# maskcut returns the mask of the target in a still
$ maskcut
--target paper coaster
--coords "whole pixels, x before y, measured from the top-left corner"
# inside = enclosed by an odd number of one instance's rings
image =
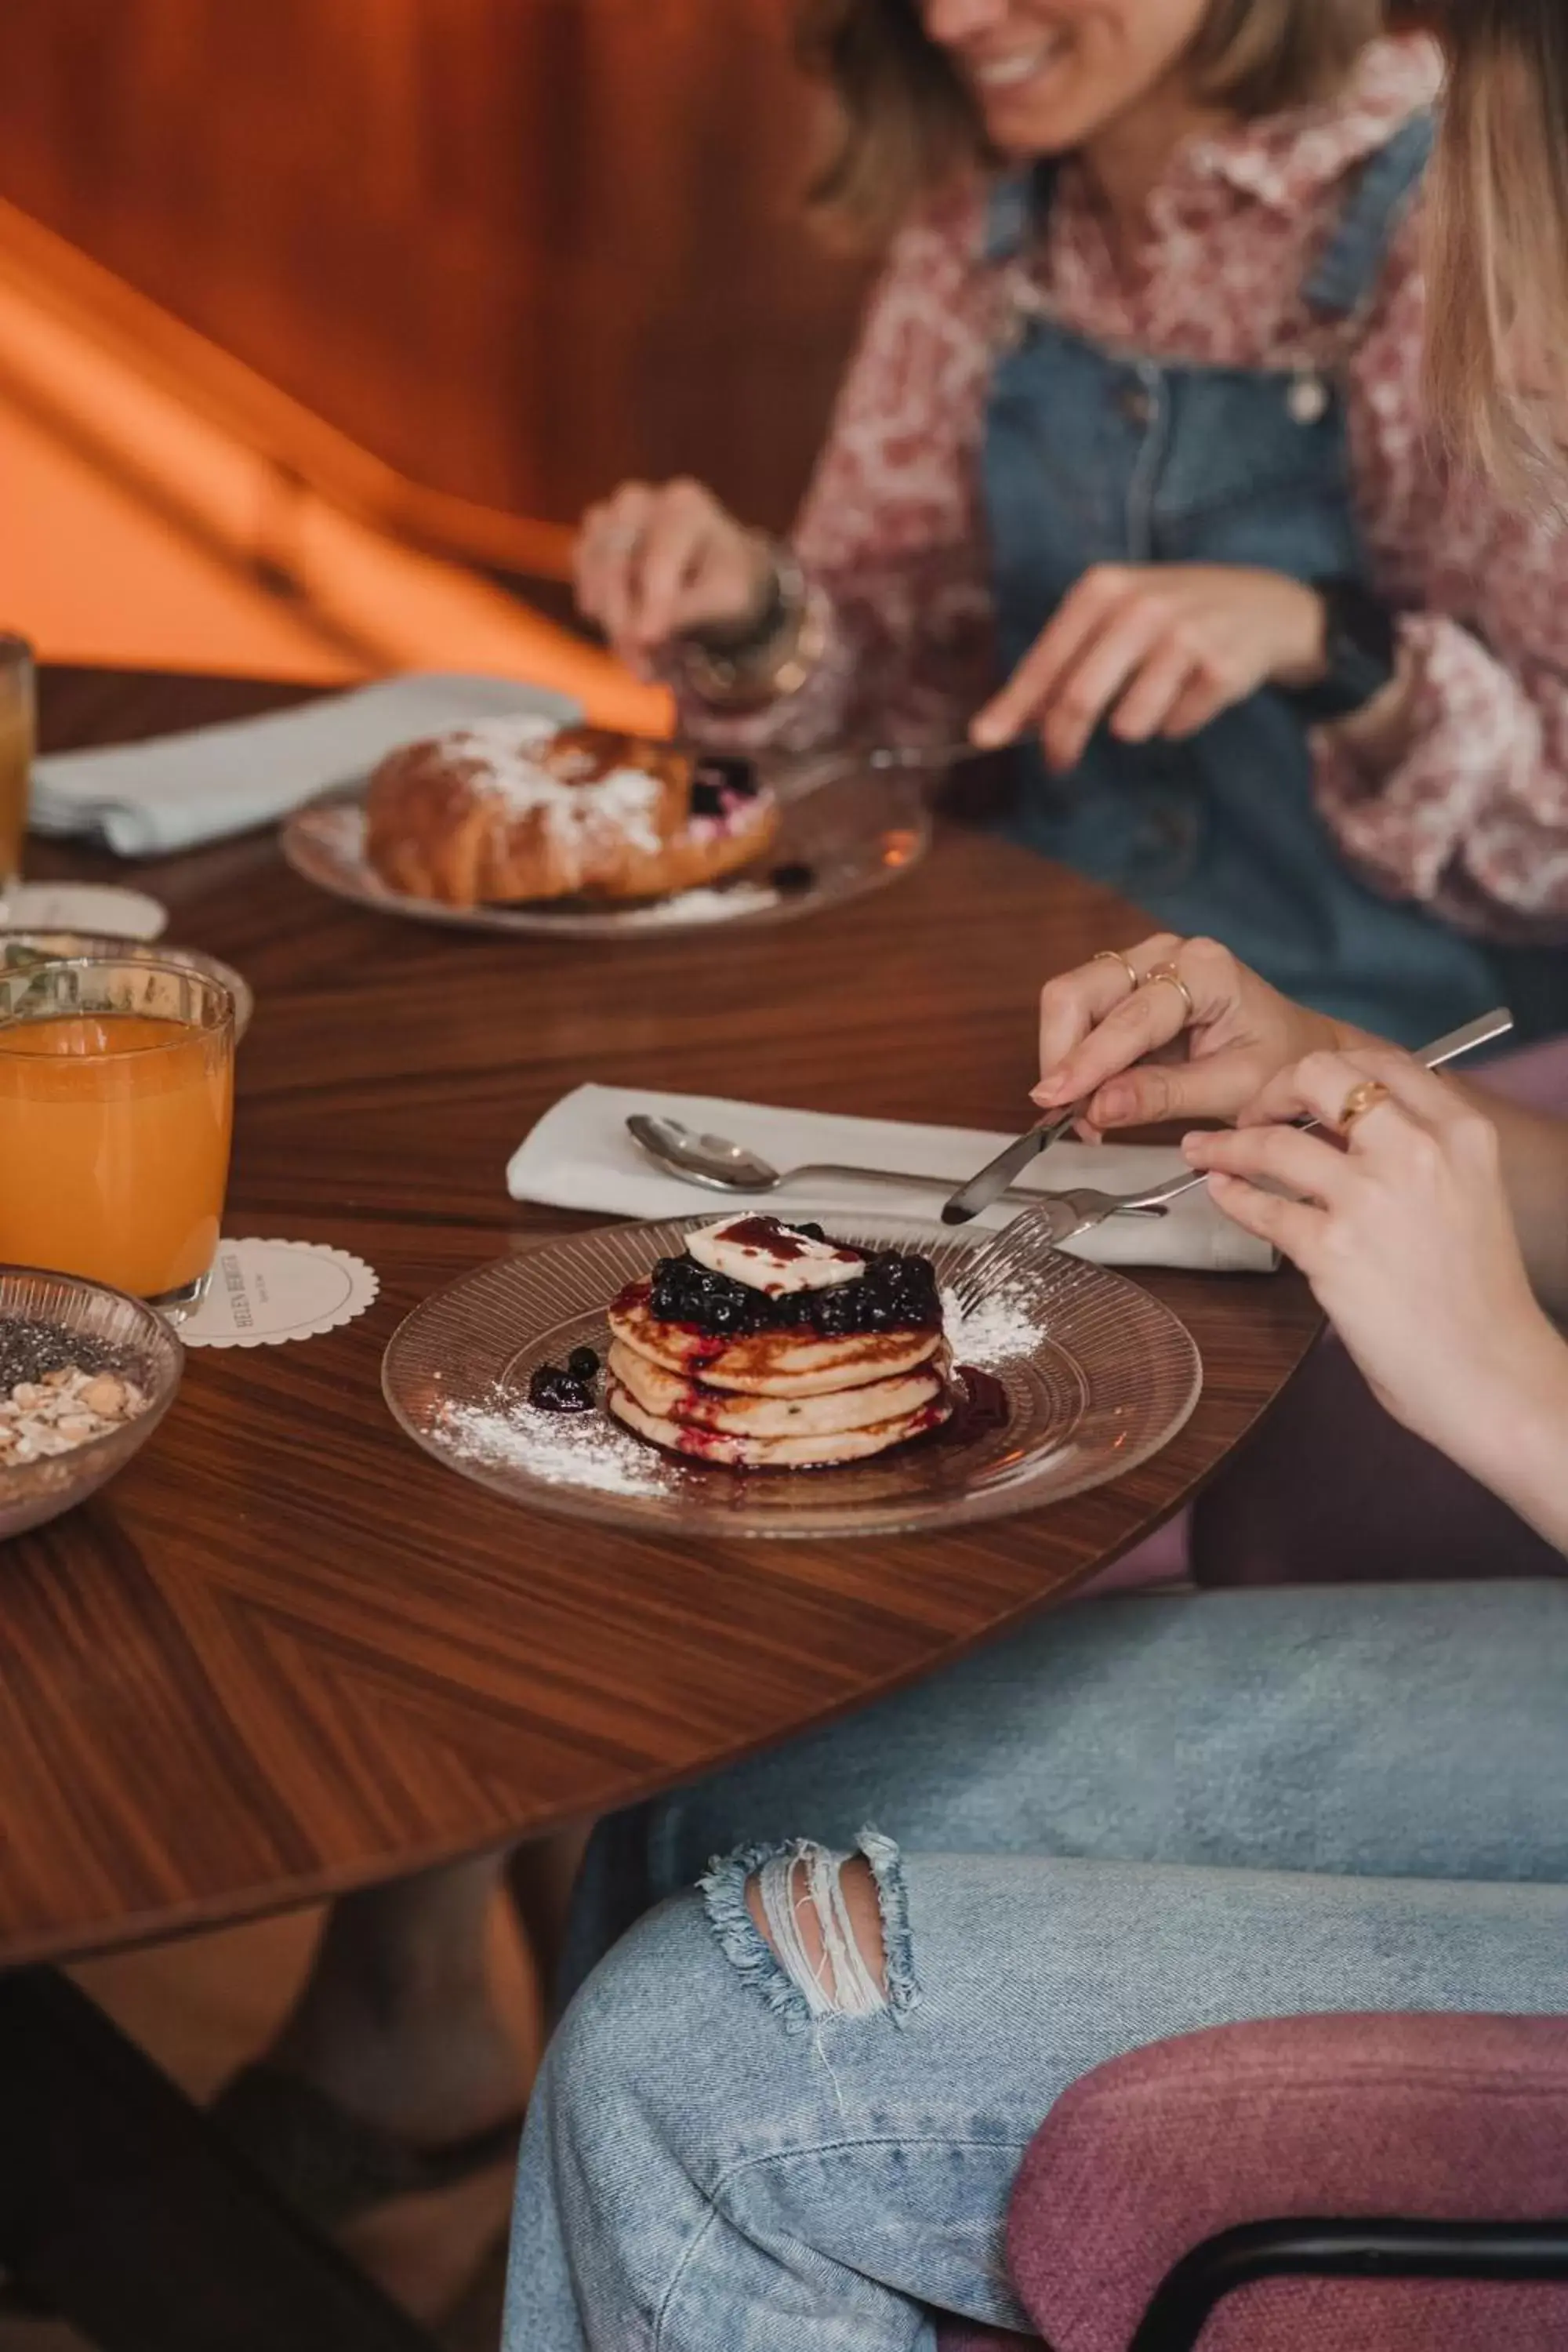
[[[328,1245],[297,1242],[244,1239],[221,1242],[207,1293],[194,1314],[179,1328],[186,1347],[241,1348],[277,1344],[320,1335],[358,1318],[375,1301],[380,1283],[373,1269],[353,1255]]]
[[[164,930],[168,919],[166,908],[148,895],[115,886],[39,883],[20,883],[0,901],[0,928],[43,931],[72,931],[110,936],[142,942],[156,940]]]

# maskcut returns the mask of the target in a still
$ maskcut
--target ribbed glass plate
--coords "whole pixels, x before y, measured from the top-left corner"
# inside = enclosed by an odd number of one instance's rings
[[[1162,1448],[1189,1418],[1202,1388],[1199,1351],[1181,1321],[1132,1282],[1041,1245],[999,1297],[965,1323],[949,1318],[955,1360],[990,1372],[1006,1394],[1006,1425],[963,1436],[940,1432],[872,1461],[817,1471],[739,1471],[690,1462],[644,1443],[604,1413],[552,1416],[527,1406],[531,1371],[583,1345],[606,1354],[608,1303],[663,1255],[677,1254],[708,1213],[672,1223],[608,1227],[498,1261],[461,1278],[416,1309],[392,1339],[384,1363],[384,1389],[395,1418],[419,1444],[464,1475],[525,1504],[668,1535],[805,1537],[868,1536],[950,1527],[1035,1509],[1116,1478]],[[972,1244],[935,1229],[834,1219],[834,1234],[863,1249],[919,1248],[931,1255],[945,1287]]]
[[[338,789],[296,811],[282,828],[283,853],[299,875],[332,894],[374,910],[452,928],[555,938],[634,939],[794,920],[889,886],[921,860],[930,844],[931,823],[921,785],[908,777],[819,764],[793,777],[777,779],[782,805],[779,835],[759,864],[711,886],[662,900],[596,906],[583,900],[459,908],[420,899],[394,889],[373,869],[364,855],[364,782]],[[790,887],[779,887],[772,877],[792,870]]]

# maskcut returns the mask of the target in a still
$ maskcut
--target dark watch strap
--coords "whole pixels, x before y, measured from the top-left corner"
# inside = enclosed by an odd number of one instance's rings
[[[1308,724],[1324,724],[1349,717],[1363,709],[1393,682],[1398,656],[1395,616],[1361,581],[1349,576],[1317,579],[1309,583],[1323,600],[1326,616],[1325,635],[1326,675],[1310,687],[1284,689],[1287,699]]]
[[[788,546],[778,544],[772,547],[772,586],[765,611],[723,644],[715,633],[690,633],[672,642],[672,651],[687,688],[717,709],[741,713],[755,710],[798,690],[821,660],[830,636],[831,608],[819,586],[809,579]]]

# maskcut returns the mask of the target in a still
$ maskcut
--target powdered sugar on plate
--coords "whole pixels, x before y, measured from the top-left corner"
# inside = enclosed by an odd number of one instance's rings
[[[942,1292],[945,1332],[955,1363],[979,1370],[995,1370],[1036,1353],[1046,1332],[1040,1318],[1040,1299],[1020,1287],[1005,1286],[987,1297],[979,1306],[967,1313],[951,1287]]]
[[[631,929],[677,924],[719,922],[757,913],[779,904],[779,891],[760,884],[739,883],[728,887],[698,887],[647,905],[626,909],[620,919],[625,928]]]
[[[365,811],[362,803],[324,801],[308,808],[303,814],[314,836],[338,857],[357,862],[363,859],[367,825]]]
[[[451,1452],[476,1465],[515,1470],[547,1485],[575,1486],[609,1494],[647,1497],[670,1495],[679,1481],[679,1465],[667,1461],[597,1407],[587,1412],[549,1413],[498,1391],[492,1402],[446,1406],[437,1425]]]

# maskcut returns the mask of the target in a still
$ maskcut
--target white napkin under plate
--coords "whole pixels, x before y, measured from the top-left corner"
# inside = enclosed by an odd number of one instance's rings
[[[124,857],[166,855],[278,821],[320,793],[363,776],[387,751],[428,734],[515,712],[541,712],[567,722],[581,717],[581,706],[565,696],[508,678],[458,674],[410,673],[282,711],[127,745],[41,757],[34,763],[30,823],[39,834],[91,836]]]
[[[862,1165],[942,1177],[955,1189],[1010,1140],[1005,1134],[839,1116],[690,1096],[586,1084],[563,1098],[542,1118],[508,1164],[508,1188],[514,1200],[655,1220],[703,1212],[722,1216],[727,1199],[666,1174],[648,1160],[626,1131],[625,1120],[634,1111],[665,1115],[752,1149],[781,1171],[813,1162]],[[1222,1216],[1204,1190],[1194,1190],[1159,1219],[1111,1218],[1069,1246],[1095,1263],[1116,1265],[1154,1265],[1220,1272],[1270,1272],[1278,1262],[1272,1250]],[[1061,1143],[1036,1161],[1023,1182],[1041,1191],[1086,1184],[1131,1194],[1184,1170],[1180,1152],[1159,1147]],[[765,1207],[786,1216],[858,1213],[936,1223],[942,1195],[920,1188],[814,1180],[758,1199],[727,1195],[731,1205]],[[1004,1223],[1017,1209],[1003,1202],[976,1222],[976,1226]]]

